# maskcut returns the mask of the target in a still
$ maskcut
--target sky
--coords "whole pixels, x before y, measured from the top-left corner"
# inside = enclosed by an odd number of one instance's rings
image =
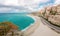
[[[7,11],[10,11],[14,13],[15,13],[28,12],[34,12],[38,11],[46,6],[55,5],[60,4],[60,0],[0,0],[0,10],[1,12],[0,13],[4,13],[5,12],[10,13]]]

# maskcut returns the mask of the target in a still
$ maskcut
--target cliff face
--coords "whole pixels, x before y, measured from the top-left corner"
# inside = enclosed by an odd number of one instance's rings
[[[39,11],[40,16],[41,16],[49,21],[54,24],[60,26],[60,4],[55,6],[50,6],[46,7],[43,9]]]

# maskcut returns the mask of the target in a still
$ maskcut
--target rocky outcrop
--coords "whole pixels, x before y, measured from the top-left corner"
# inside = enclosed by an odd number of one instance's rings
[[[18,27],[13,24],[9,22],[1,22],[0,25],[0,36],[3,36],[8,35],[6,34],[10,32],[18,29]],[[13,29],[13,30],[12,31],[12,29]]]
[[[43,9],[39,11],[40,16],[41,16],[49,21],[54,24],[60,26],[60,5],[55,5],[57,6],[50,6],[46,7]]]

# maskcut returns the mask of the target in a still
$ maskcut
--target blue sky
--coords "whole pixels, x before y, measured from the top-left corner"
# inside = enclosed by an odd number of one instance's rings
[[[56,1],[55,0],[51,0],[45,3],[40,3],[40,6],[43,5],[41,6],[45,5],[52,4]]]
[[[42,8],[49,5],[53,5],[60,4],[60,0],[0,0],[0,5],[1,6],[2,5],[3,6],[2,9],[0,6],[0,9],[1,12],[3,8],[3,11],[4,9],[3,14],[5,12],[12,11],[19,12],[17,13],[24,12],[33,12],[38,11]],[[16,9],[17,8],[19,9]]]
[[[53,5],[55,1],[56,0],[50,0],[48,1],[44,3],[45,2],[39,3],[39,5],[37,9],[41,7],[42,5],[42,7],[50,5]]]

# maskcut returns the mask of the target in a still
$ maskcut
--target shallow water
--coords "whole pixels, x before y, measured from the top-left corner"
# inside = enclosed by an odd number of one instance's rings
[[[16,13],[18,14],[11,13],[13,14],[8,14],[4,13],[6,14],[0,14],[0,22],[11,22],[15,24],[17,27],[18,25],[19,30],[23,30],[24,29],[33,23],[34,23],[34,19],[33,19],[30,17],[24,14],[20,14]]]

